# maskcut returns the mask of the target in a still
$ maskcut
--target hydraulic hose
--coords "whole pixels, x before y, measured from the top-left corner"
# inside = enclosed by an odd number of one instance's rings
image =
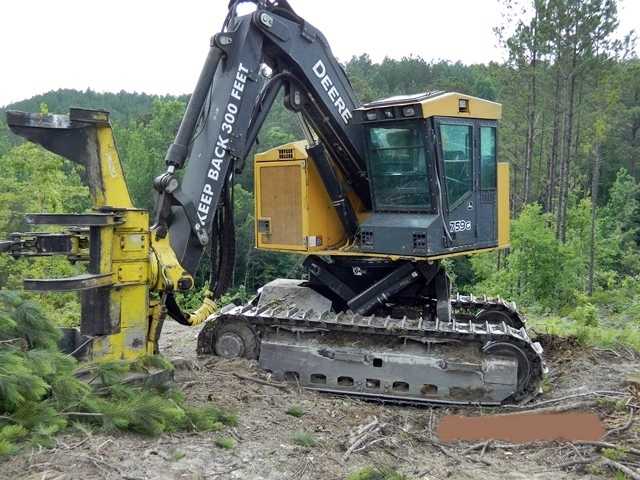
[[[210,290],[212,291],[214,300],[220,297],[231,287],[233,280],[233,274],[235,259],[235,230],[233,208],[233,183],[230,177],[226,183],[221,205],[218,210],[214,222],[210,245]]]
[[[194,312],[187,314],[181,311],[173,295],[167,297],[168,314],[181,324],[188,326],[197,326],[207,320],[218,308],[215,299],[219,298],[232,286],[235,257],[235,231],[233,211],[233,183],[230,175],[226,183],[221,203],[214,219],[210,244],[210,271],[209,290],[205,291],[202,304]]]
[[[165,160],[166,165],[176,168],[182,168],[188,153],[189,144],[193,135],[205,101],[212,84],[216,70],[224,52],[214,44],[212,38],[212,44],[199,77],[195,88],[191,96],[174,141],[169,148],[166,155]]]
[[[204,295],[203,302],[199,308],[188,316],[189,326],[196,326],[202,324],[210,315],[214,314],[217,309],[217,306],[213,299],[213,292],[207,290]]]

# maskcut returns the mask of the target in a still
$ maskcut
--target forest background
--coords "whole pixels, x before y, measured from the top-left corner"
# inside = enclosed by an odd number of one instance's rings
[[[471,65],[445,61],[429,62],[419,57],[387,58],[376,64],[365,54],[353,57],[343,65],[361,101],[365,102],[386,96],[436,90],[456,91],[503,103],[503,115],[499,136],[499,160],[511,163],[512,242],[510,251],[462,258],[446,263],[458,292],[497,295],[516,301],[536,330],[575,335],[583,342],[599,344],[622,343],[640,349],[640,61],[634,54],[634,35],[618,31],[618,8],[615,0],[530,0],[524,6],[508,0],[503,3],[504,23],[496,28],[496,35],[508,53],[507,62]],[[153,208],[152,179],[163,170],[164,153],[173,139],[189,97],[156,96],[141,93],[56,90],[0,108],[0,239],[12,232],[28,230],[23,217],[28,212],[81,212],[90,207],[88,189],[81,183],[79,167],[11,134],[3,117],[6,110],[66,113],[71,106],[110,110],[129,187],[137,207]],[[237,178],[234,192],[237,250],[232,291],[225,297],[247,299],[258,287],[277,277],[300,277],[301,257],[254,250],[253,171],[249,167]],[[68,276],[82,268],[60,259],[14,259],[4,256],[0,258],[0,289],[17,290],[24,278]],[[295,117],[277,102],[259,136],[258,152],[302,137]],[[74,294],[37,296],[44,311],[61,325],[78,323],[80,305]],[[204,285],[210,263],[205,258],[198,273],[198,285]],[[187,308],[199,304],[200,291],[181,299]]]

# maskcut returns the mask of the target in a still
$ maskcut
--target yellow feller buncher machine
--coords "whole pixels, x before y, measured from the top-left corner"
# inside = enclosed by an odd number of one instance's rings
[[[204,323],[197,344],[198,353],[255,359],[261,368],[311,389],[391,401],[492,405],[529,400],[538,392],[545,369],[540,344],[532,342],[514,305],[500,299],[454,296],[440,260],[509,246],[509,165],[497,161],[497,127],[502,105],[459,93],[434,92],[389,98],[361,105],[322,33],[296,14],[285,0],[260,0],[251,14],[237,14],[238,1],[232,1],[221,32],[212,37],[210,51],[176,136],[166,155],[166,171],[154,180],[157,199],[153,215],[132,205],[107,112],[72,108],[68,115],[8,112],[7,119],[12,132],[84,166],[94,208],[89,214],[29,214],[29,223],[64,225],[63,233],[19,233],[1,244],[2,250],[15,256],[62,255],[88,263],[87,273],[71,279],[24,280],[26,289],[40,291],[81,291],[81,329],[66,336],[66,348],[81,358],[96,360],[132,359],[158,351],[158,340],[166,315],[189,327]],[[255,155],[255,240],[258,249],[305,255],[305,280],[277,279],[263,286],[251,302],[217,309],[215,301],[229,286],[234,262],[234,235],[232,189],[235,174],[241,173],[266,115],[282,91],[286,108],[296,113],[307,138]],[[211,289],[198,311],[183,313],[174,295],[194,288],[193,277],[206,247],[211,253]]]

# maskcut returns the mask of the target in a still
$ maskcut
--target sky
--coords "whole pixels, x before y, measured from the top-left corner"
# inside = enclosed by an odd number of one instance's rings
[[[96,91],[132,91],[156,94],[181,94],[191,92],[209,47],[209,38],[221,28],[229,0],[110,0],[104,3],[85,0],[0,0],[0,107],[57,88],[92,89]],[[296,12],[324,33],[339,60],[346,61],[353,55],[368,53],[375,62],[387,56],[397,58],[414,54],[429,60],[459,60],[466,64],[503,60],[504,56],[492,29],[502,21],[498,0],[289,0]],[[635,30],[640,33],[640,0],[622,0],[620,9],[621,31]]]

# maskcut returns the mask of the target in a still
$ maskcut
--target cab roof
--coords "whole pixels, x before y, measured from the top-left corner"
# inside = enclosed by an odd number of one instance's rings
[[[400,112],[400,116],[409,117],[414,115],[402,114],[402,108],[416,106],[416,116],[426,117],[439,116],[500,120],[502,112],[502,104],[456,92],[431,91],[412,95],[400,95],[378,100],[364,104],[358,111],[367,112],[378,109],[382,112],[381,119],[385,118],[384,112],[390,110],[394,113],[394,117],[398,118],[395,114]]]

